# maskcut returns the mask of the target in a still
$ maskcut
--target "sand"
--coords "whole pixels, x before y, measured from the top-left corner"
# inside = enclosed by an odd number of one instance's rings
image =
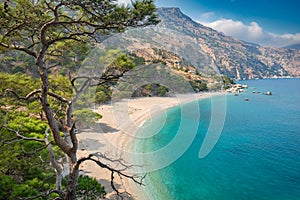
[[[86,156],[92,153],[100,152],[110,158],[119,159],[123,159],[129,166],[133,158],[127,152],[131,152],[132,138],[134,138],[138,128],[142,126],[145,121],[150,119],[155,115],[164,111],[169,108],[189,102],[198,100],[198,99],[211,97],[212,95],[216,95],[216,93],[199,93],[201,94],[180,95],[176,95],[176,97],[150,97],[124,100],[106,105],[100,106],[94,110],[104,116],[94,128],[82,130],[78,136],[80,147],[78,151],[79,155],[78,157]],[[85,162],[81,167],[82,173],[96,178],[101,184],[105,186],[107,193],[107,199],[116,199],[115,193],[110,186],[111,174],[109,171],[101,168],[92,162]],[[118,190],[122,192],[126,191],[131,194],[131,197],[125,199],[147,199],[147,186],[141,186],[125,178],[120,179],[116,174],[115,180]],[[112,163],[106,160],[102,159],[100,160],[114,167],[120,169],[124,167],[120,164]],[[124,171],[124,173],[131,174],[139,170],[132,166],[132,168]]]

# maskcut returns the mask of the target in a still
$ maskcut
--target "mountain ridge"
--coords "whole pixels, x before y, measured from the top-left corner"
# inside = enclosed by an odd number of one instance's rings
[[[300,50],[300,43],[298,44],[296,44],[283,47],[281,48],[287,48]]]
[[[236,79],[253,79],[260,78],[283,77],[300,77],[300,51],[295,49],[286,49],[270,47],[265,47],[252,44],[248,42],[244,42],[226,35],[192,20],[190,17],[181,12],[180,8],[165,8],[164,7],[156,9],[161,21],[158,26],[164,28],[179,32],[190,37],[191,40],[196,40],[202,51],[198,53],[211,59],[214,64],[219,70],[221,74],[229,76]],[[161,38],[162,42],[165,38]]]

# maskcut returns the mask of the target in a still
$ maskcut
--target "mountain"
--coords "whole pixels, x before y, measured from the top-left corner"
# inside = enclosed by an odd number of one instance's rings
[[[300,50],[300,44],[295,44],[293,45],[292,45],[284,47],[282,48],[287,48]]]
[[[159,8],[157,11],[162,22],[158,25],[161,27],[173,30],[187,35],[191,37],[190,40],[196,40],[201,48],[201,56],[207,57],[212,60],[221,73],[237,79],[249,79],[269,77],[284,77],[288,76],[295,77],[300,77],[300,51],[295,49],[287,49],[267,47],[263,47],[253,44],[244,42],[225,35],[212,29],[195,22],[189,17],[182,13],[179,8]]]
[[[199,73],[206,76],[225,75],[238,80],[274,77],[300,77],[300,51],[295,49],[276,48],[270,47],[265,47],[235,39],[194,21],[189,17],[181,12],[179,8],[158,8],[157,12],[161,21],[157,26],[130,30],[126,32],[119,37],[111,38],[105,41],[107,46],[112,46],[117,45],[117,47],[125,48],[133,52],[139,52],[139,56],[143,56],[145,60],[156,60],[162,58],[155,49],[160,49],[166,52],[171,52],[181,58],[185,63],[189,63],[192,67],[196,68]],[[174,64],[173,68],[178,63],[178,59]]]
[[[119,48],[134,53],[138,56],[143,58],[147,63],[158,62],[165,64],[169,69],[191,81],[205,82],[209,84],[216,82],[214,78],[222,75],[226,75],[232,78],[239,79],[251,79],[271,77],[300,77],[300,54],[299,45],[291,46],[288,48],[280,48],[264,47],[251,43],[235,39],[194,21],[189,17],[181,12],[179,8],[158,8],[157,12],[161,21],[158,25],[154,26],[136,29],[131,29],[121,34],[116,34],[106,38],[101,45],[113,48]],[[17,63],[16,68],[7,68],[11,71],[19,71],[19,66],[25,63]],[[9,59],[1,64],[9,66],[13,63]],[[0,62],[4,59],[0,54]],[[11,58],[16,57],[11,54]]]

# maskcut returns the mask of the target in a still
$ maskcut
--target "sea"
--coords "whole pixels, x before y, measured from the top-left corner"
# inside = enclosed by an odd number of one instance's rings
[[[209,97],[192,103],[171,108],[164,113],[154,117],[149,121],[143,124],[143,132],[149,132],[151,137],[143,138],[136,144],[145,154],[156,151],[158,156],[154,156],[150,159],[146,155],[143,161],[146,167],[149,163],[156,164],[149,167],[145,181],[151,199],[160,200],[266,200],[300,200],[300,79],[265,79],[263,80],[252,80],[238,82],[249,86],[247,90],[237,96],[230,94]],[[159,129],[154,125],[162,121],[165,123]],[[201,155],[200,151],[206,146],[211,146],[206,149],[206,153]],[[269,90],[273,95],[264,95]],[[159,151],[165,148],[172,148],[167,151]],[[224,105],[219,109],[217,105]]]

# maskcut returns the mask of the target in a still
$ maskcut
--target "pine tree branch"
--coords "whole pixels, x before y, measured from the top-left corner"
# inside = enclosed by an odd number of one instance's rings
[[[22,100],[26,100],[24,101],[28,100],[35,95],[42,92],[40,91],[42,90],[38,89],[33,91],[29,93],[24,97],[23,96],[19,96],[19,94],[13,90],[9,89],[7,89],[4,91],[12,94],[16,97],[16,98]]]
[[[13,94],[17,99],[24,100],[28,100],[35,95],[40,93],[43,91],[40,89],[38,89],[31,92],[24,97],[23,96],[19,96],[18,93],[13,90],[9,89],[6,89],[5,91]],[[57,99],[58,100],[65,103],[69,103],[70,101],[67,99],[57,94],[52,92],[48,92],[49,96],[50,96]]]
[[[43,139],[33,138],[26,137],[22,135],[21,135],[19,130],[14,130],[6,126],[5,128],[9,131],[12,132],[14,132],[18,138],[19,138],[26,141],[33,141],[40,142],[44,143],[45,141]]]
[[[22,51],[34,57],[35,59],[37,56],[37,55],[33,50],[32,52],[29,48],[22,46],[13,44],[11,45],[6,44],[2,42],[0,42],[0,46],[5,47],[3,48],[11,49],[15,50]]]
[[[111,162],[116,163],[116,162],[120,164],[125,165],[121,159],[121,161],[117,159],[110,159],[105,156],[102,154],[91,154],[87,157],[84,157],[78,160],[75,167],[78,168],[84,162],[89,160],[94,162],[100,167],[109,171],[110,171],[111,175],[111,178],[110,183],[112,188],[121,199],[123,199],[124,198],[120,195],[124,193],[120,192],[115,185],[114,178],[115,178],[114,175],[116,174],[121,177],[120,178],[124,177],[131,180],[137,184],[140,185],[144,185],[143,181],[146,176],[146,175],[139,177],[131,175],[126,174],[124,171],[124,169],[116,169],[100,161],[100,158],[102,158]],[[94,158],[93,157],[99,158],[97,160]],[[128,165],[127,170],[129,167]],[[126,193],[128,194],[129,193],[125,192]]]
[[[61,195],[62,193],[63,195],[62,186],[62,174],[63,170],[61,166],[58,163],[55,158],[55,157],[51,142],[49,142],[50,133],[48,132],[51,130],[47,129],[45,132],[46,136],[45,138],[45,142],[48,147],[48,150],[50,158],[51,165],[52,165],[56,172],[56,191],[59,191]]]
[[[71,140],[73,146],[72,147],[71,151],[75,153],[76,153],[76,152],[78,148],[78,139],[77,139],[75,130],[76,128],[75,126],[75,122],[73,122],[72,126],[69,132],[69,133]]]

